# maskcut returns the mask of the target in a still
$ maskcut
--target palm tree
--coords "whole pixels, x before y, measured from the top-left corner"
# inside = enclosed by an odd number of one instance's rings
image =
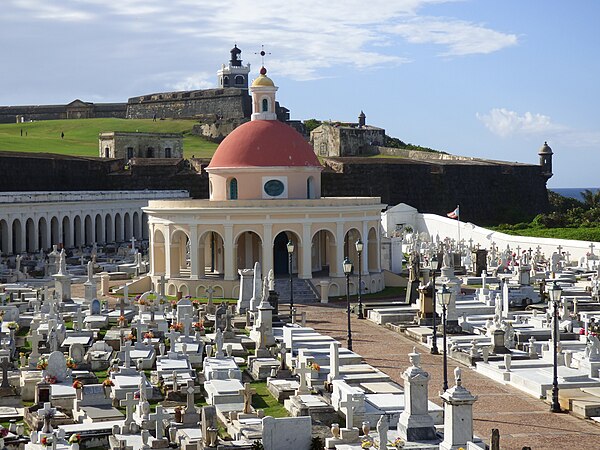
[[[586,188],[581,194],[586,209],[591,209],[600,207],[600,190],[594,192]]]

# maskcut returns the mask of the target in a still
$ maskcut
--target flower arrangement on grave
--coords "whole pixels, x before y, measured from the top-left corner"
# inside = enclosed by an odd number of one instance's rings
[[[197,298],[192,300],[192,303],[195,308],[198,308],[199,307],[201,303],[199,299],[198,300]]]
[[[114,382],[109,378],[107,378],[103,380],[102,385],[105,387],[112,387],[114,386]]]
[[[147,301],[144,299],[140,299],[139,301],[138,299],[138,304],[141,305],[147,305]]]
[[[172,308],[175,308],[177,305],[177,300],[170,300],[170,304]]]
[[[47,436],[43,436],[40,440],[40,444],[44,446],[51,446],[52,444],[52,438]]]
[[[204,321],[200,321],[193,323],[193,326],[196,331],[204,331]]]
[[[317,372],[321,371],[320,370],[320,365],[319,365],[315,362],[311,362],[309,366],[311,369]]]
[[[66,364],[67,368],[74,369],[78,368],[77,367],[77,365],[75,361],[72,357],[67,357],[66,360]]]
[[[75,380],[72,385],[73,388],[76,389],[81,389],[83,385],[83,383],[79,380]]]
[[[144,333],[143,337],[145,338],[143,339],[151,339],[155,337],[153,332],[151,331]]]
[[[75,434],[75,433],[71,435],[68,441],[70,444],[79,443],[81,442],[81,435],[79,434]]]
[[[364,449],[369,449],[374,447],[374,442],[370,437],[366,436],[364,436],[361,441],[361,448]]]
[[[55,384],[57,381],[57,377],[55,376],[51,376],[49,375],[45,377],[45,381],[50,384]]]
[[[39,370],[45,370],[48,366],[48,361],[46,357],[41,357],[38,361],[36,367]]]
[[[175,331],[179,332],[183,331],[184,327],[182,323],[178,322],[170,325],[170,329]]]
[[[140,391],[138,390],[134,392],[134,398],[135,400],[139,400],[140,398]]]
[[[132,333],[131,333],[126,336],[125,337],[126,340],[130,341],[134,341],[135,339],[135,335]]]
[[[17,331],[19,328],[19,324],[18,326],[17,322],[12,321],[7,324],[7,328],[12,331]]]
[[[405,442],[402,438],[398,437],[392,442],[392,445],[397,449],[401,449],[404,447],[405,443]]]
[[[1,427],[0,430],[0,438],[4,438],[8,435],[9,431],[8,428]]]

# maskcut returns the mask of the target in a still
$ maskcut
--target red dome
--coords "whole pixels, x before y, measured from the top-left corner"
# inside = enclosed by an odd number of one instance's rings
[[[256,120],[245,123],[238,127],[226,137],[218,147],[207,168],[290,166],[311,166],[322,167],[312,148],[305,140],[302,135],[290,126],[276,120]]]

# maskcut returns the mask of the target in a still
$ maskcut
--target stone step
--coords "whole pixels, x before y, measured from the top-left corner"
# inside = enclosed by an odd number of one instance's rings
[[[301,279],[294,278],[293,283],[294,303],[310,303],[317,302],[319,298],[314,288],[310,285],[310,281]],[[283,278],[275,279],[275,290],[279,293],[279,302],[290,303],[290,284],[289,279]]]

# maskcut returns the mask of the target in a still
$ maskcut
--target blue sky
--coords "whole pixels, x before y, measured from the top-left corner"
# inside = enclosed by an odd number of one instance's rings
[[[230,47],[236,41],[256,75],[260,62],[260,44],[272,53],[265,61],[270,75],[280,88],[278,97],[296,119],[314,118],[352,121],[364,109],[368,123],[385,128],[387,133],[403,140],[461,155],[537,164],[537,151],[546,139],[554,151],[554,176],[549,182],[550,187],[600,187],[597,174],[600,163],[600,34],[597,27],[600,5],[597,0],[434,0],[306,1],[124,0],[2,0],[0,7],[0,36],[3,67],[0,73],[0,105],[65,103],[77,98],[95,102],[124,101],[129,97],[160,91],[215,87],[217,69],[228,59]]]

